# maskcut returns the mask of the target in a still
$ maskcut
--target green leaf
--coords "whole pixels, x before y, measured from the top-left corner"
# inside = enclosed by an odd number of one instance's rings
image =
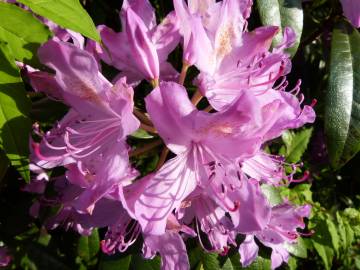
[[[260,186],[263,193],[266,197],[272,206],[278,205],[279,204],[283,202],[281,195],[278,189],[271,185],[264,184]]]
[[[78,247],[78,254],[81,259],[86,262],[90,261],[96,256],[99,251],[100,247],[100,242],[99,235],[97,229],[94,229],[91,235],[89,236],[82,236],[79,238]]]
[[[291,256],[288,262],[288,266],[290,270],[294,270],[298,269],[297,261],[296,258],[292,257]]]
[[[22,3],[31,8],[32,11],[39,15],[51,20],[62,27],[70,29],[80,33],[87,37],[99,42],[100,42],[100,37],[93,22],[91,18],[82,6],[78,0],[19,0],[18,2]]]
[[[333,221],[329,218],[326,221],[327,227],[328,225],[328,230],[330,234],[331,238],[332,245],[338,257],[339,253],[340,239],[338,234],[337,232],[337,228]]]
[[[344,251],[347,252],[347,251],[351,246],[352,243],[354,239],[354,232],[351,225],[347,222],[349,221],[343,219],[339,212],[336,212],[336,217],[338,225],[338,231],[340,239],[341,246]]]
[[[245,268],[241,266],[240,260],[240,256],[238,252],[235,253],[235,254],[230,257],[232,264],[234,270],[240,270],[244,269],[251,270],[270,270],[271,268],[271,261],[268,259],[258,256],[254,262],[252,264]]]
[[[148,132],[144,130],[139,128],[139,129],[135,131],[135,132],[130,135],[131,136],[135,138],[142,139],[151,139],[155,137],[149,133]]]
[[[130,264],[132,257],[133,256],[129,255],[125,257],[109,256],[103,255],[102,259],[100,261],[98,270],[128,270],[130,266]]]
[[[297,243],[293,244],[287,244],[285,245],[287,250],[292,254],[295,256],[302,258],[307,258],[307,249],[303,239],[299,237]]]
[[[302,205],[304,204],[313,202],[312,198],[311,185],[309,184],[301,184],[292,188],[284,187],[280,187],[279,189],[282,197],[286,197],[287,198],[292,202],[298,205]]]
[[[310,139],[312,134],[312,128],[307,128],[309,129],[304,129],[296,133],[292,131],[287,131],[283,133],[282,138],[286,146],[286,152],[285,156],[287,161],[291,163],[296,163],[300,161],[302,156],[306,150]]]
[[[144,259],[141,255],[137,255],[137,254],[132,256],[131,267],[131,269],[151,270],[160,270],[160,268],[161,260],[159,256],[157,256],[153,259],[152,260],[148,260]]]
[[[0,41],[0,126],[0,145],[4,150],[11,163],[19,172],[26,181],[30,181],[30,175],[28,167],[29,145],[29,136],[31,127],[31,123],[27,116],[30,110],[30,103],[28,99],[18,70],[14,63],[14,59],[8,46],[4,43]]]
[[[235,269],[232,264],[231,260],[228,258],[227,258],[225,262],[221,268],[221,270],[235,270]]]
[[[257,259],[249,266],[243,269],[252,270],[270,270],[271,268],[271,261],[268,259],[263,258],[261,257],[257,257]]]
[[[26,251],[28,258],[27,263],[28,264],[35,266],[35,268],[29,268],[32,269],[42,269],[63,270],[70,270],[71,268],[66,265],[59,256],[54,255],[50,250],[45,247],[44,247],[39,244],[34,243],[30,243],[30,244],[26,246]],[[26,266],[21,269],[29,269],[26,264]]]
[[[0,18],[6,18],[6,20],[0,20],[0,29],[2,33],[1,37],[2,41],[7,43],[13,55],[18,60],[33,65],[39,65],[36,55],[39,46],[48,40],[51,35],[51,33],[48,28],[37,19],[29,12],[15,5],[0,2]]]
[[[315,249],[321,258],[324,264],[326,270],[330,270],[332,265],[332,261],[334,256],[334,250],[328,246],[322,245],[320,243],[313,241],[313,245]]]
[[[276,46],[280,44],[282,40],[282,32],[286,26],[291,27],[295,31],[296,35],[296,42],[293,47],[288,50],[291,55],[295,54],[299,45],[303,28],[303,19],[302,0],[257,0],[257,5],[259,12],[260,18],[263,25],[271,25],[280,27],[280,32],[276,35],[273,41],[273,46]]]
[[[332,263],[335,253],[334,246],[334,242],[337,246],[336,240],[337,241],[335,234],[337,235],[336,229],[334,227],[329,215],[320,213],[319,212],[314,215],[315,218],[311,220],[309,226],[311,229],[313,224],[316,224],[315,228],[313,228],[315,232],[311,239],[313,246],[321,258],[323,262],[326,269],[331,269]]]
[[[220,263],[217,258],[218,256],[217,254],[213,253],[209,253],[203,252],[203,254],[201,260],[203,267],[204,270],[217,270],[221,269]]]
[[[354,156],[360,149],[360,48],[360,36],[359,32],[346,22],[341,22],[333,31],[331,49],[330,70],[329,85],[326,97],[325,118],[325,132],[327,139],[327,148],[332,166],[336,169],[340,168]]]

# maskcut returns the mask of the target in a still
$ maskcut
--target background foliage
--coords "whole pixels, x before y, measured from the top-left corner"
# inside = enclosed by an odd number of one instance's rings
[[[307,203],[313,205],[313,212],[307,224],[315,232],[312,236],[304,238],[292,251],[293,256],[288,265],[283,265],[281,269],[360,269],[360,165],[360,33],[343,18],[340,2],[336,0],[256,0],[249,24],[249,30],[261,25],[292,26],[298,35],[297,44],[288,51],[293,57],[293,69],[288,80],[295,86],[297,78],[302,78],[302,91],[309,100],[315,97],[318,101],[316,106],[317,120],[314,126],[284,133],[281,139],[274,141],[267,149],[273,153],[284,155],[289,163],[304,161],[303,172],[310,171],[309,180],[305,183],[295,184],[277,191],[265,186],[265,191],[273,204],[285,197],[298,204]],[[151,261],[144,261],[140,255],[141,247],[140,240],[124,254],[112,256],[103,255],[99,249],[99,242],[104,233],[101,229],[88,237],[81,237],[73,232],[58,228],[49,232],[41,225],[43,220],[55,213],[57,209],[49,209],[37,219],[30,218],[29,209],[36,196],[22,191],[24,184],[30,180],[28,165],[28,141],[32,123],[37,122],[47,129],[66,112],[66,107],[34,92],[22,77],[15,63],[15,59],[40,68],[36,55],[37,48],[53,34],[30,13],[15,5],[11,5],[0,1],[0,206],[0,244],[8,247],[13,259],[8,269],[85,269],[118,270],[137,269],[152,270],[159,269],[160,261],[157,257]],[[61,0],[55,1],[19,0],[35,13],[51,20],[63,27],[79,32],[88,38],[100,41],[94,25],[105,24],[118,31],[121,27],[118,18],[121,0]],[[206,253],[190,238],[187,244],[192,269],[212,270],[219,269],[229,270],[241,269],[238,252],[232,249],[226,257]],[[144,175],[155,168],[160,148],[132,160]],[[256,262],[246,269],[270,269],[269,250],[263,247]],[[159,18],[163,18],[172,8],[171,1],[153,0]],[[132,143],[139,146],[155,139],[145,132],[139,131],[131,137]],[[110,78],[117,72],[111,68],[104,65],[104,74]],[[178,49],[170,56],[177,64],[181,54]],[[137,91],[138,99],[148,91],[144,85],[142,91]],[[273,43],[278,44],[281,39],[281,32]]]

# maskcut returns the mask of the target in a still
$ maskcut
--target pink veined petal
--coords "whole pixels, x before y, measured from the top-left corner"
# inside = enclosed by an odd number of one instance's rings
[[[155,89],[145,98],[147,111],[149,114],[155,126],[170,150],[177,154],[184,152],[190,147],[192,128],[191,124],[184,126],[184,120],[196,109],[191,103],[184,88],[177,83],[161,82],[159,87]]]
[[[315,119],[315,113],[311,106],[305,105],[303,109],[300,107],[301,103],[296,96],[288,92],[269,89],[265,94],[261,94],[257,96],[257,100],[261,103],[264,108],[275,102],[279,104],[279,107],[277,113],[275,112],[269,106],[269,110],[267,113],[264,111],[267,115],[272,112],[272,126],[268,125],[268,129],[266,130],[266,134],[265,139],[268,140],[278,137],[284,130],[288,129],[297,128],[302,126],[306,123],[313,123]],[[265,106],[265,104],[269,104]]]
[[[54,75],[52,74],[47,73],[47,72],[36,71],[34,72],[27,72],[27,76],[29,79],[32,86],[35,90],[36,91],[44,93],[51,97],[52,97],[58,100],[63,100],[62,89],[60,86],[57,82]]]
[[[245,159],[242,163],[242,171],[250,177],[262,182],[270,184],[276,185],[282,180],[286,177],[284,170],[281,165],[277,163],[269,156],[262,152],[260,152],[249,159]]]
[[[253,235],[247,235],[245,239],[240,245],[239,247],[240,261],[243,267],[246,267],[250,265],[257,257],[259,248],[255,242],[254,237]]]
[[[156,25],[156,18],[154,9],[151,4],[148,0],[124,0],[123,3],[122,7],[122,11],[125,11],[129,8],[131,8],[137,15],[141,17],[145,25],[148,29],[153,29]],[[126,19],[122,12],[120,14],[121,22],[122,20],[122,25],[125,26],[126,24],[124,23]]]
[[[135,215],[145,234],[156,235],[164,234],[168,217],[172,212],[180,207],[182,201],[195,189],[196,185],[194,166],[192,158],[188,153],[184,153],[166,162],[160,170],[152,177],[143,193],[135,203]]]
[[[102,97],[105,92],[111,88],[111,85],[99,72],[97,63],[94,57],[89,53],[78,48],[71,44],[52,40],[49,41],[40,47],[38,54],[41,62],[55,70],[56,72],[55,78],[58,85],[62,88],[65,101],[78,110],[92,110],[88,107],[96,107],[99,112],[102,110],[107,113],[112,114]]]
[[[225,211],[211,199],[211,196],[203,195],[197,196],[191,200],[191,209],[196,219],[195,220],[198,231],[198,223],[200,223],[200,229],[206,234],[202,236],[199,231],[198,233],[199,240],[204,249],[203,241],[201,239],[206,235],[209,242],[211,246],[211,250],[209,251],[224,252],[227,248],[229,243],[235,243],[230,232],[233,228],[232,224],[229,218],[225,215]]]
[[[152,42],[149,35],[149,30],[139,16],[129,7],[126,11],[126,32],[131,51],[134,58],[134,60],[137,64],[139,69],[147,79],[159,79],[159,59],[157,54],[156,47]]]
[[[127,148],[125,145],[125,141],[112,145],[110,150],[104,153],[104,160],[99,161],[101,166],[96,172],[96,174],[91,181],[94,183],[86,189],[72,204],[80,213],[92,213],[96,202],[111,192],[115,185],[122,185],[124,181],[132,180],[132,178],[135,178],[134,175],[129,174],[129,168]]]
[[[283,31],[283,39],[281,43],[272,51],[275,52],[282,52],[286,49],[292,47],[296,41],[296,34],[294,30],[290,27],[285,27]]]
[[[32,144],[31,151],[30,160],[38,166],[46,169],[53,168],[59,166],[63,166],[75,162],[74,158],[66,151],[66,145],[63,138],[59,133],[59,129],[62,134],[65,128],[73,123],[77,120],[81,120],[79,115],[75,110],[71,109],[69,111],[57,125],[45,135],[51,134],[49,139],[47,135],[39,144],[35,143]]]
[[[155,44],[160,62],[165,62],[168,56],[175,48],[178,44],[180,40],[179,25],[180,23],[175,14],[175,12],[170,12],[162,21],[161,23],[154,28],[151,32],[151,41]]]
[[[238,232],[243,233],[253,233],[261,230],[265,228],[269,222],[271,215],[271,208],[266,198],[262,193],[258,183],[253,180],[243,180],[241,184],[241,188],[239,188],[233,200],[239,202],[239,207],[238,211],[230,212],[235,227]]]
[[[105,235],[105,239],[101,241],[101,247],[103,252],[107,254],[113,254],[117,251],[121,252],[125,252],[129,246],[131,246],[137,239],[140,233],[140,229],[138,223],[132,219],[125,210],[120,204],[115,208],[110,205],[110,209],[113,211],[114,221],[108,225],[108,229]],[[112,201],[118,203],[120,202]],[[115,206],[117,204],[112,204]]]
[[[232,52],[234,48],[240,46],[243,42],[242,38],[245,21],[242,15],[241,10],[239,5],[240,1],[236,0],[222,0],[222,6],[219,20],[217,29],[215,34],[214,45],[216,61],[216,68],[221,64],[222,59]]]
[[[209,147],[213,152],[218,153],[230,158],[242,158],[253,155],[260,147],[262,140],[262,124],[261,113],[258,109],[258,106],[256,101],[250,93],[243,93],[239,99],[230,106],[227,110],[212,114],[206,114],[202,112],[198,113],[195,126],[198,133],[201,134],[201,141]]]
[[[203,14],[208,10],[209,6],[210,6],[216,3],[216,0],[188,0],[188,4],[190,12],[193,13],[198,13]]]
[[[280,266],[284,262],[288,262],[289,257],[289,253],[286,250],[286,249],[280,246],[274,245],[272,248],[273,250],[271,254],[271,268],[272,270],[275,269]]]
[[[144,249],[149,257],[156,252],[159,252],[161,259],[161,270],[189,270],[190,266],[187,254],[186,247],[181,237],[178,233],[174,232],[165,232],[165,234],[159,236],[155,235],[146,236],[144,240]]]
[[[103,50],[99,52],[99,57],[106,63],[115,67],[120,70],[124,70],[136,72],[137,70],[136,64],[134,63],[130,47],[127,36],[125,32],[116,33],[110,28],[104,25],[101,25],[97,27],[103,42],[107,49]],[[122,48],[120,51],[118,48],[118,44],[122,44]]]
[[[271,45],[272,40],[274,36],[279,32],[279,28],[275,26],[266,26],[262,27],[259,27],[251,32],[244,32],[242,38],[242,42],[241,46],[236,47],[232,50],[230,54],[225,57],[220,66],[218,70],[219,73],[222,74],[233,71],[235,69],[240,65],[248,65],[252,61],[254,57],[268,51]]]
[[[208,37],[202,24],[202,20],[200,16],[191,14],[188,8],[183,0],[174,0],[173,2],[177,18],[181,23],[180,28],[180,32],[184,39],[183,44],[183,59],[187,64],[191,65],[195,64],[200,70],[211,71],[213,68],[215,63],[212,58],[213,49],[210,41]]]
[[[179,72],[168,62],[162,62],[160,66],[160,79],[163,81],[178,81],[179,79]]]

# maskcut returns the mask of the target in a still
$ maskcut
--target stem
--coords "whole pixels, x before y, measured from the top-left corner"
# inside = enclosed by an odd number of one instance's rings
[[[145,153],[153,149],[162,144],[162,142],[161,140],[157,140],[152,142],[151,142],[140,148],[137,148],[129,153],[129,156],[132,157],[140,155]]]
[[[168,154],[169,153],[169,149],[165,146],[162,150],[158,163],[156,167],[155,171],[158,171],[162,166],[165,162]]]
[[[152,126],[151,126],[141,123],[140,126],[140,128],[151,133],[156,134],[158,133],[156,129],[157,128],[155,128]]]
[[[185,62],[183,62],[182,68],[179,79],[179,84],[183,85],[185,81],[187,71],[189,67],[189,65]]]
[[[200,92],[201,91],[197,90],[196,91],[194,94],[191,99],[191,103],[195,105],[195,106],[200,102],[203,97]]]
[[[133,112],[136,117],[143,123],[150,126],[153,126],[153,124],[146,114],[143,113],[136,108],[135,108]]]

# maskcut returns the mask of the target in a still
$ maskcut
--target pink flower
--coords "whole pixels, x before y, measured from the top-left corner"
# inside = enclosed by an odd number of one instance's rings
[[[38,71],[33,72],[28,75],[35,90],[42,91],[61,99],[72,107],[66,115],[53,129],[42,135],[41,144],[33,143],[33,160],[39,167],[50,168],[76,163],[76,168],[73,167],[68,179],[87,190],[77,199],[79,211],[91,211],[96,201],[108,193],[121,182],[128,181],[136,177],[130,167],[128,160],[128,151],[125,140],[127,136],[136,130],[139,126],[139,122],[132,113],[133,109],[133,90],[126,83],[125,79],[120,79],[114,86],[110,83],[100,74],[96,61],[91,54],[70,44],[51,40],[40,48],[39,55],[41,61],[56,71],[55,75]]]
[[[354,27],[359,28],[360,26],[360,4],[358,0],[341,0],[341,3],[343,8],[344,14],[350,21],[353,25]]]
[[[160,235],[165,231],[166,220],[168,216],[174,209],[178,210],[183,200],[199,187],[234,218],[233,222],[240,230],[247,231],[257,228],[261,228],[268,218],[266,200],[261,199],[261,193],[255,183],[249,183],[238,164],[242,161],[254,155],[259,151],[264,138],[272,138],[275,130],[279,133],[282,129],[278,112],[282,111],[281,100],[270,100],[269,103],[261,106],[252,95],[246,92],[228,109],[219,113],[211,114],[199,111],[191,104],[183,87],[175,83],[168,83],[162,82],[146,99],[147,110],[151,117],[155,126],[170,150],[178,156],[166,162],[162,168],[153,176],[144,192],[135,204],[135,214],[145,233]],[[246,207],[240,207],[238,214],[237,209],[239,204],[250,204]],[[248,227],[240,220],[247,220]],[[242,215],[248,218],[238,218]],[[249,213],[246,209],[252,209]],[[281,125],[276,128],[276,124]]]
[[[284,260],[286,263],[290,257],[285,244],[295,244],[299,234],[296,230],[298,228],[304,229],[305,225],[302,218],[310,216],[311,207],[307,205],[296,207],[286,202],[275,206],[272,209],[271,218],[268,225],[263,230],[247,235],[245,241],[240,246],[239,251],[241,258],[241,262],[244,268],[249,265],[256,259],[258,251],[258,247],[254,240],[254,235],[266,246],[270,247],[272,250],[271,258],[272,264],[271,268],[274,269],[280,266]]]
[[[169,13],[159,25],[156,25],[155,13],[150,3],[147,1],[124,1],[120,17],[122,23],[123,31],[117,34],[111,29],[103,25],[98,27],[102,40],[106,47],[106,50],[98,50],[99,57],[107,63],[114,66],[121,71],[120,76],[127,76],[129,83],[137,83],[143,79],[157,81],[160,77],[163,79],[176,77],[178,72],[166,61],[169,54],[177,45],[179,41],[178,25],[179,23],[173,12]],[[118,48],[121,43],[121,49]]]
[[[249,3],[244,4],[239,1],[233,0],[227,0],[217,3],[214,1],[207,1],[203,3],[196,1],[190,1],[188,6],[181,0],[174,0],[174,6],[177,17],[182,21],[180,32],[183,37],[183,45],[184,51],[183,60],[189,65],[195,64],[200,71],[212,74],[224,58],[231,52],[233,48],[242,44],[242,34],[243,30],[246,25],[244,16],[246,16]]]
[[[272,89],[283,90],[288,86],[285,78],[279,85],[275,86],[275,83],[283,76],[290,72],[291,66],[290,57],[282,51],[291,46],[295,39],[293,31],[289,28],[285,28],[284,33],[284,41],[270,53],[269,50],[272,39],[278,31],[278,27],[260,27],[251,32],[246,32],[242,33],[242,45],[234,48],[219,64],[217,68],[211,72],[201,70],[196,82],[202,94],[208,98],[210,104],[217,110],[221,110],[228,106],[239,96],[242,91],[251,91],[257,96],[261,95]],[[299,88],[298,84],[295,89]]]
[[[185,243],[179,234],[176,232],[169,231],[159,236],[146,236],[144,240],[143,252],[145,258],[150,259],[154,257],[157,251],[160,253],[161,259],[161,270],[186,270],[190,269],[190,265],[188,259]]]

